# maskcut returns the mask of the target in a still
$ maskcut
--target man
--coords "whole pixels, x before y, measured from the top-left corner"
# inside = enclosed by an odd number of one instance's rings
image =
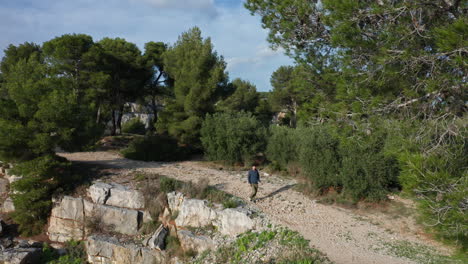
[[[248,176],[248,183],[250,184],[251,188],[251,190],[250,201],[254,201],[254,196],[255,198],[258,188],[258,184],[260,181],[260,176],[258,170],[257,171],[255,164],[250,171],[249,169]]]

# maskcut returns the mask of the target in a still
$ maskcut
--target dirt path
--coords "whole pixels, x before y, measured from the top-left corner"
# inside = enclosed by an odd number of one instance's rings
[[[329,205],[323,205],[291,188],[296,184],[293,180],[285,180],[279,177],[262,175],[262,182],[257,197],[261,198],[256,204],[250,203],[251,207],[257,207],[270,217],[272,221],[300,232],[310,243],[314,247],[325,253],[333,261],[340,264],[349,263],[364,264],[417,263],[407,258],[392,256],[389,252],[388,245],[400,241],[407,241],[424,245],[435,243],[417,235],[401,224],[405,222],[382,218],[376,218],[359,215],[353,211]],[[209,168],[201,162],[191,161],[171,163],[143,162],[124,159],[117,154],[109,152],[81,152],[79,153],[67,153],[61,155],[72,161],[89,162],[120,169],[122,177],[135,170],[151,173],[157,173],[185,181],[194,181],[204,177],[208,178],[211,184],[222,190],[247,200],[249,189],[246,183],[246,173],[220,170]]]

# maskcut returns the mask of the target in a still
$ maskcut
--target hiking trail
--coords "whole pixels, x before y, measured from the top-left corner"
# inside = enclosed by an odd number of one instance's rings
[[[134,171],[159,174],[183,181],[196,181],[202,178],[209,178],[210,185],[241,198],[253,208],[257,208],[266,214],[273,222],[297,231],[306,239],[310,240],[310,245],[324,253],[333,261],[338,264],[390,264],[427,263],[409,259],[398,254],[392,253],[393,245],[400,245],[415,244],[432,249],[437,248],[439,254],[450,254],[450,250],[422,234],[410,217],[400,216],[389,217],[379,213],[366,213],[362,214],[356,209],[347,209],[332,205],[325,205],[295,190],[296,181],[292,179],[286,179],[272,175],[265,175],[260,171],[261,181],[257,195],[258,201],[254,203],[248,201],[250,189],[247,183],[247,171],[234,171],[222,170],[211,167],[206,162],[198,161],[168,162],[145,162],[126,159],[114,152],[97,151],[93,152],[60,153],[60,155],[72,161],[94,164],[114,169],[115,175],[111,176],[116,182],[127,183],[134,181],[129,175]]]

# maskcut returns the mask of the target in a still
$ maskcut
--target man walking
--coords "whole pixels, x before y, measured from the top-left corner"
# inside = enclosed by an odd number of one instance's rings
[[[249,169],[248,176],[248,183],[250,184],[251,188],[251,190],[250,201],[254,201],[254,196],[255,198],[258,188],[258,184],[260,181],[260,176],[258,170],[257,171],[255,164],[250,171]]]

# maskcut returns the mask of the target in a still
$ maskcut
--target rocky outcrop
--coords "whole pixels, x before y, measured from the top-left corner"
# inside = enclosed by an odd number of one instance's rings
[[[134,210],[99,204],[95,204],[85,201],[84,204],[85,213],[86,217],[90,217],[94,221],[100,221],[104,226],[111,227],[112,230],[119,233],[127,235],[137,235],[140,221],[142,213],[136,210]]]
[[[141,209],[145,207],[144,198],[143,194],[137,190],[134,190],[118,184],[109,184],[101,182],[96,182],[88,189],[88,193],[94,203],[101,204],[109,205],[118,207],[134,209]]]
[[[15,211],[15,207],[12,199],[10,198],[12,197],[7,197],[9,198],[6,198],[1,207],[1,212],[4,213],[10,213]]]
[[[197,236],[195,235],[191,232],[187,230],[181,230],[179,231],[178,232],[178,236],[181,246],[182,247],[184,251],[188,251],[192,250],[199,253],[203,252],[207,250],[211,250],[215,248],[216,246],[215,242],[210,238],[206,236]]]
[[[164,263],[166,258],[165,254],[163,252],[142,247],[135,244],[122,244],[115,237],[95,236],[89,236],[86,242],[86,245],[88,257],[88,262],[92,264],[96,263],[103,264],[110,264],[114,263],[125,264],[131,264],[136,263],[147,264]]]
[[[72,239],[77,240],[81,240],[85,238],[85,219],[84,200],[81,198],[75,198],[68,196],[62,198],[52,210],[51,216],[49,220],[48,234],[50,240],[60,242],[64,242]]]
[[[10,264],[33,264],[38,263],[41,255],[42,250],[39,248],[14,248],[10,249],[6,249],[0,257],[0,261],[4,261],[1,263]]]
[[[172,193],[168,195],[168,202],[171,209],[179,212],[178,216],[175,221],[177,226],[203,227],[203,226],[212,225],[216,226],[223,235],[235,236],[255,228],[255,221],[250,218],[248,211],[240,209],[227,209],[219,210],[211,208],[208,206],[206,201],[194,199],[185,199],[180,194]]]
[[[177,226],[182,226],[201,227],[209,225],[216,219],[216,211],[207,205],[207,201],[203,200],[193,199],[184,199],[180,207],[178,216],[175,221]]]
[[[110,195],[110,190],[112,187],[111,185],[106,183],[101,182],[97,182],[95,183],[89,187],[88,192],[89,197],[91,198],[94,203],[99,204],[105,204]]]
[[[4,178],[0,178],[0,201],[2,201],[8,197],[9,189],[9,180]]]
[[[184,196],[182,193],[176,192],[170,192],[172,193],[168,193],[167,196],[168,204],[169,208],[173,213],[180,210],[180,206],[181,206],[184,200]]]
[[[221,211],[217,212],[217,218],[213,225],[217,227],[220,233],[231,236],[236,236],[240,234],[248,231],[254,229],[255,225],[255,221],[248,216],[248,212],[243,211],[238,209],[232,209],[228,208],[230,209],[225,209]]]
[[[169,230],[165,227],[162,225],[160,225],[160,226],[149,240],[147,246],[148,246],[152,249],[164,250],[165,248],[165,239],[169,232]]]

